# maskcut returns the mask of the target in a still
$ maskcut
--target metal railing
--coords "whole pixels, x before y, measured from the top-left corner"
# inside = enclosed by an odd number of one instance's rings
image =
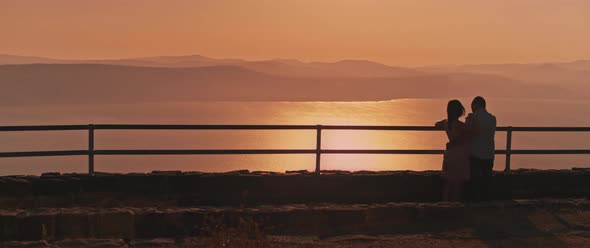
[[[410,149],[322,149],[321,145],[322,137],[322,130],[363,130],[386,131],[443,131],[431,126],[354,126],[332,125],[132,125],[126,124],[118,125],[104,124],[98,125],[91,124],[87,125],[60,125],[38,126],[0,126],[0,132],[27,131],[53,131],[88,130],[88,150],[34,151],[12,152],[0,152],[0,157],[25,157],[48,156],[69,156],[84,155],[88,156],[88,171],[89,175],[94,175],[94,155],[208,155],[231,154],[315,154],[316,158],[315,171],[318,175],[321,170],[320,163],[322,154],[443,154],[444,150]],[[177,150],[167,149],[107,150],[95,149],[94,144],[95,130],[316,130],[316,145],[315,149],[194,149]],[[511,149],[512,132],[590,132],[590,127],[498,127],[496,131],[507,132],[506,150],[495,150],[496,154],[506,155],[505,171],[510,171],[510,160],[512,154],[590,154],[590,149],[566,150],[515,150]]]

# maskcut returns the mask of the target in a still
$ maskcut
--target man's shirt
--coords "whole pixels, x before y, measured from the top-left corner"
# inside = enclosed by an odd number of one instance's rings
[[[473,126],[473,122],[477,122],[478,132],[473,138],[471,142],[470,149],[470,156],[481,159],[494,159],[495,143],[496,117],[485,110],[487,109],[480,109],[473,113],[473,115],[470,119],[466,121],[466,125]]]

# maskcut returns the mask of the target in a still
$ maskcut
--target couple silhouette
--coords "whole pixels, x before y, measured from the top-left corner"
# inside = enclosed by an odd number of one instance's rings
[[[442,170],[443,185],[442,198],[443,201],[461,201],[465,200],[480,201],[489,199],[490,186],[493,169],[495,146],[496,117],[488,112],[486,108],[486,101],[482,96],[476,96],[471,103],[471,108],[472,112],[467,115],[463,123],[459,118],[465,115],[465,109],[460,101],[456,100],[449,101],[447,107],[447,119],[436,122],[435,126],[446,131],[448,141],[444,154]]]

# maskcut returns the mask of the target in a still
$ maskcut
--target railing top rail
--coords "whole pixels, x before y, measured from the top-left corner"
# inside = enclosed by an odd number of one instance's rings
[[[579,131],[585,132],[590,131],[590,127],[510,127],[513,132],[514,131],[522,131],[543,132],[564,132],[562,131],[569,132],[581,132]],[[498,127],[497,130],[500,131],[507,131],[508,127]]]
[[[409,131],[440,131],[440,128],[436,128],[432,126],[358,126],[336,125],[327,125],[322,127],[322,129],[345,130],[386,130]],[[532,131],[541,132],[548,131],[552,132],[559,131],[590,131],[590,127],[522,127],[502,126],[495,129],[498,131],[508,131],[509,128],[512,131]]]
[[[124,150],[92,150],[92,154],[97,155],[216,155],[231,154],[235,155],[242,154],[267,154],[316,154],[317,149],[179,149],[130,149]],[[443,154],[445,150],[429,149],[320,149],[321,154],[409,154],[414,155]],[[495,150],[495,154],[500,155],[512,154],[513,155],[562,155],[585,154],[590,154],[590,149],[561,149],[557,150],[549,149],[526,149],[522,150]],[[11,152],[0,152],[0,158],[7,157],[67,156],[89,155],[89,150],[58,150],[56,151],[33,151]]]
[[[196,125],[188,124],[174,124],[170,125],[166,124],[97,124],[91,126],[95,129],[108,130],[316,130],[318,127],[325,130],[368,130],[385,131],[389,130],[396,131],[440,131],[441,129],[430,126],[405,126],[361,125],[223,125],[225,124],[218,125],[200,124]],[[91,125],[40,125],[36,126],[0,126],[0,132],[5,131],[49,131],[72,130],[88,130]],[[517,131],[540,132],[590,132],[590,127],[514,127],[502,126],[497,128],[497,131]]]
[[[88,130],[89,126],[90,125],[40,125],[36,126],[0,126],[0,131],[50,131],[71,130]]]
[[[138,130],[142,129],[163,130],[188,130],[192,129],[197,130],[201,129],[204,130],[233,130],[231,129],[240,130],[274,130],[278,129],[283,130],[313,130],[317,129],[318,125],[227,125],[223,124],[219,125],[199,124],[195,125],[191,124],[174,124],[170,125],[164,124],[98,124],[94,125],[95,129],[115,130],[134,129]]]
[[[397,130],[401,131],[405,130],[410,131],[432,131],[441,130],[431,126],[381,126],[359,125],[182,125],[148,124],[135,125],[133,124],[97,124],[94,129],[180,129],[212,129],[229,130],[234,129],[238,130],[243,129],[243,130],[254,129],[263,130],[282,129],[287,130],[291,129],[296,130],[314,130],[319,127],[325,130],[331,129],[332,130]]]

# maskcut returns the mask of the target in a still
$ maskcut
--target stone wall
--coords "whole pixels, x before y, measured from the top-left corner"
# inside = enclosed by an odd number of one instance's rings
[[[109,207],[124,206],[184,206],[282,204],[323,202],[340,203],[424,202],[439,201],[441,185],[440,172],[435,171],[417,172],[407,171],[385,172],[364,172],[324,171],[320,177],[305,171],[282,173],[238,171],[223,173],[210,173],[167,171],[156,171],[151,173],[116,174],[98,173],[93,177],[82,174],[70,174],[46,173],[41,176],[10,176],[0,177],[0,208],[99,206]],[[498,172],[493,176],[492,195],[493,199],[559,198],[586,197],[590,196],[590,170],[582,169],[571,170],[516,170],[509,173]]]

